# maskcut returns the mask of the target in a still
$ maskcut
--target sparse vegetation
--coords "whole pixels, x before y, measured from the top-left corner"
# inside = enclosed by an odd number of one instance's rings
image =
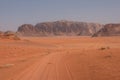
[[[106,48],[105,47],[101,47],[100,50],[105,50]]]
[[[107,55],[103,58],[111,58],[113,56],[109,55]]]
[[[24,62],[28,60],[26,59],[21,59],[20,62]]]
[[[52,64],[50,61],[48,64]]]
[[[110,49],[110,47],[102,47],[98,50],[103,50]]]

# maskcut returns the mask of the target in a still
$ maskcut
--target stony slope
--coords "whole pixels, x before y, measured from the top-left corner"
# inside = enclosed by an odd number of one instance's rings
[[[98,36],[120,36],[120,24],[106,24],[105,26],[96,33],[93,35],[93,37]]]
[[[19,27],[17,32],[21,35],[24,36],[65,36],[63,35],[70,36],[75,36],[73,35],[78,36],[90,36],[97,32],[97,31],[103,27],[103,25],[94,23],[79,22],[67,21],[57,21],[53,22],[49,22],[39,23],[34,26],[29,24],[25,24]]]

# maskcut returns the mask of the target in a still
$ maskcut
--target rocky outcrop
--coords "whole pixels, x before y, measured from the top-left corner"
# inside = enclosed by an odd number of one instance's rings
[[[78,36],[90,36],[97,32],[97,31],[103,27],[103,25],[94,23],[79,22],[67,21],[57,21],[53,22],[49,22],[39,23],[34,26],[29,24],[25,24],[19,27],[17,32],[21,35],[26,36],[65,36],[63,35],[68,36],[75,36],[73,35]]]
[[[94,37],[101,36],[120,36],[120,24],[106,24],[105,26],[96,33],[92,36]]]
[[[0,31],[0,39],[10,39],[15,40],[19,40],[21,39],[17,36],[15,32],[9,31],[4,32]]]
[[[0,31],[0,36],[4,35],[4,32]]]

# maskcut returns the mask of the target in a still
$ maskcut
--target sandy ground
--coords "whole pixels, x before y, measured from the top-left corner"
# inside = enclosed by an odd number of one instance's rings
[[[12,40],[6,40],[0,39],[0,80],[120,80],[120,37],[101,37],[97,38],[85,37],[40,37],[42,38],[33,37],[25,38],[25,37],[21,39],[23,40],[18,41]]]

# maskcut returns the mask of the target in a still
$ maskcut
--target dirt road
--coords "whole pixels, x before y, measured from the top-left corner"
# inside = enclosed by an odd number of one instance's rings
[[[3,41],[1,45],[0,50],[2,52],[0,57],[0,80],[120,80],[120,54],[120,38],[112,39],[114,38],[97,38],[93,39],[89,38],[49,38],[42,39],[38,38],[36,39],[30,38],[31,42],[26,42],[22,41],[22,42],[17,41],[19,42],[6,41],[8,42]],[[2,64],[7,64],[7,68],[6,66],[1,66]],[[9,65],[8,67],[8,63],[15,64],[13,65]],[[12,50],[11,54],[9,54],[11,50]],[[18,55],[17,51],[18,52],[20,53]],[[100,42],[95,42],[98,41]]]
[[[67,53],[52,53],[54,54],[49,54],[47,55],[43,58],[39,60],[32,65],[30,67],[19,74],[15,75],[15,77],[13,77],[9,80],[75,80],[75,78],[73,77],[76,77],[72,74],[75,74],[71,71],[72,69],[71,70],[70,65],[71,64],[67,63],[66,58],[69,57]],[[81,79],[88,80],[90,80],[89,72],[87,71],[89,67],[87,67],[88,65],[89,64],[85,63],[86,64],[85,66],[82,62],[79,69],[81,72],[82,73],[78,75],[83,75],[79,78]]]

